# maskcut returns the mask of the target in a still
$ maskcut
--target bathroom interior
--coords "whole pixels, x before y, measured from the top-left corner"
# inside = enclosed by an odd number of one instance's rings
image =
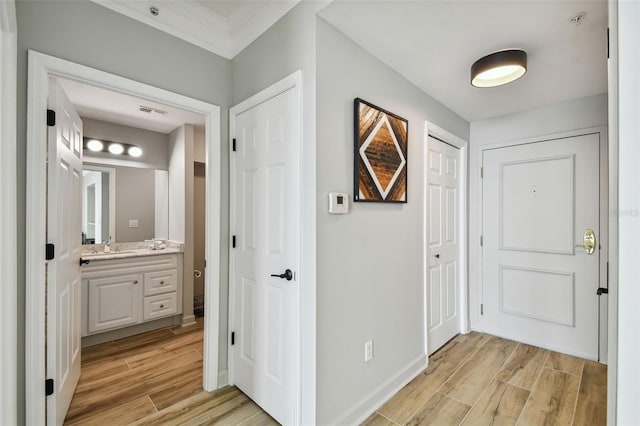
[[[81,306],[82,364],[80,380],[64,424],[80,424],[96,409],[108,409],[110,404],[120,405],[125,397],[134,400],[149,400],[156,409],[169,401],[167,389],[155,385],[155,378],[176,372],[189,384],[181,392],[196,392],[202,390],[203,319],[204,315],[206,170],[204,116],[77,82],[60,80],[61,86],[83,121],[82,231],[81,282]],[[190,366],[187,375],[183,365]]]

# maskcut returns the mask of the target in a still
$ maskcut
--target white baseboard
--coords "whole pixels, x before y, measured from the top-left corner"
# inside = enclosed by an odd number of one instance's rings
[[[225,370],[218,373],[218,388],[221,388],[228,385],[229,384],[228,375],[228,370]]]
[[[335,425],[359,425],[371,415],[378,408],[418,375],[428,366],[428,359],[426,354],[421,354],[420,356],[408,364],[404,369],[393,376],[386,381],[376,389],[357,402],[354,406],[330,424]]]
[[[196,318],[194,315],[191,315],[187,316],[183,316],[182,319],[182,323],[181,325],[182,327],[194,325],[196,324]]]

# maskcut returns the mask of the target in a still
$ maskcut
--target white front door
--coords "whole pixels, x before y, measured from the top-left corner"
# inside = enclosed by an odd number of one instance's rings
[[[231,381],[280,423],[290,426],[299,422],[299,285],[296,275],[299,260],[299,145],[295,87],[236,116],[235,127],[236,151],[231,153],[231,205],[230,226],[233,242],[230,255],[231,312],[230,319]]]
[[[62,425],[80,375],[81,299],[80,271],[82,207],[81,197],[82,191],[82,122],[64,92],[55,79],[50,79],[49,109],[55,111],[55,125],[48,128],[48,171],[47,242],[55,245],[55,257],[47,262],[47,274],[46,377],[54,381],[53,394],[47,397],[47,425]]]
[[[599,286],[599,134],[591,134],[483,151],[483,291],[482,298],[483,308],[482,323],[486,332],[566,353],[592,359],[598,359],[598,299],[596,292]],[[585,234],[592,230],[595,235],[595,248],[591,254],[583,247]]]
[[[429,136],[427,161],[428,175],[427,200],[427,238],[428,242],[427,255],[427,338],[428,354],[432,354],[460,331],[459,299],[459,280],[460,238],[458,234],[459,208],[459,160],[460,150]]]

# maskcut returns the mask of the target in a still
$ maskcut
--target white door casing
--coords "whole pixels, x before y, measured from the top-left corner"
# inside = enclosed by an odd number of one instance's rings
[[[16,83],[17,69],[17,26],[15,4],[14,0],[0,1],[0,141],[0,198],[6,205],[0,212],[0,274],[0,334],[3,344],[10,348],[17,348],[17,325],[18,321],[16,297],[17,293],[17,231],[18,227],[17,210],[14,206],[17,199],[17,167],[16,160],[17,142],[16,131],[17,87]],[[17,376],[17,350],[5,350],[0,353],[0,424],[17,424],[18,419]]]
[[[81,300],[80,258],[81,254],[82,174],[82,121],[65,94],[55,79],[50,80],[49,109],[55,112],[55,124],[49,127],[48,209],[47,241],[55,246],[55,257],[47,262],[47,377],[54,380],[54,392],[48,397],[47,410],[47,423],[51,425],[62,425],[80,376]]]
[[[460,236],[458,235],[460,186],[459,182],[460,150],[433,137],[429,136],[427,147],[427,170],[428,174],[427,195],[427,288],[427,342],[428,354],[433,353],[460,332],[460,303],[459,286]]]
[[[249,109],[234,115],[232,133],[235,137],[236,151],[231,153],[231,198],[230,230],[236,245],[230,252],[230,333],[230,380],[280,423],[287,425],[300,424],[300,287],[302,283],[298,281],[300,217],[299,170],[299,126],[297,111],[297,87],[293,87]],[[291,271],[291,280],[271,275],[284,274],[287,270]]]
[[[205,296],[204,369],[203,385],[206,391],[214,391],[218,386],[218,340],[220,304],[220,245],[220,174],[215,171],[220,171],[220,108],[214,105],[85,66],[29,50],[28,63],[27,160],[26,253],[25,290],[26,294],[25,335],[25,378],[26,424],[44,424],[46,420],[45,412],[46,400],[43,390],[43,383],[45,379],[45,292],[43,284],[46,274],[44,258],[44,246],[46,242],[46,207],[47,193],[46,170],[47,166],[46,113],[49,81],[50,77],[66,78],[170,105],[205,115],[205,139],[207,161],[206,238],[207,276],[205,285],[207,289]]]
[[[555,350],[592,359],[598,359],[598,300],[596,293],[599,281],[599,249],[589,256],[581,247],[584,231],[589,228],[595,231],[597,244],[600,237],[599,202],[599,134],[596,133],[483,151],[482,203],[483,231],[482,325],[484,331]]]

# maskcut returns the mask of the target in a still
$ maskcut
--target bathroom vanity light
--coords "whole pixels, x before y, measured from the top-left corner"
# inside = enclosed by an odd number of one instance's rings
[[[94,152],[111,153],[109,154],[119,155],[124,154],[136,158],[142,156],[143,151],[139,146],[124,143],[88,138],[83,138],[83,146],[90,151]]]
[[[109,143],[108,149],[110,153],[118,155],[123,153],[124,152],[124,148],[121,144],[117,143],[111,143],[110,145]]]
[[[127,151],[130,156],[135,157],[139,157],[142,155],[142,151],[139,147],[135,146],[131,146]]]
[[[88,141],[86,145],[89,150],[91,151],[98,152],[103,150],[104,146],[102,142],[98,140],[94,139],[92,139]]]
[[[471,84],[476,87],[493,87],[509,83],[523,76],[527,70],[527,55],[525,51],[516,49],[511,49],[495,52],[483,57],[476,61],[471,68]]]

